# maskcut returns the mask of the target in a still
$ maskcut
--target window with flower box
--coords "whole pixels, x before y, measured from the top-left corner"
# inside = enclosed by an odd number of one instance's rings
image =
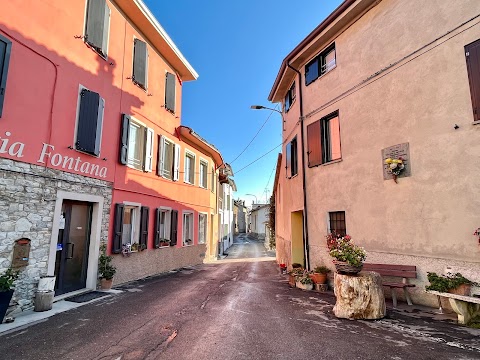
[[[193,237],[194,221],[193,212],[184,212],[183,215],[183,246],[189,246],[194,244],[194,235]]]
[[[343,211],[337,211],[333,212],[329,212],[329,233],[334,233],[341,236],[345,236],[346,235],[346,231],[345,212]]]

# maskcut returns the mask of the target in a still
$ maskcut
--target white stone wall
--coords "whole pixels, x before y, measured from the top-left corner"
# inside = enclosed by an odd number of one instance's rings
[[[14,309],[23,310],[33,306],[33,300],[39,278],[47,274],[48,260],[51,241],[57,241],[51,239],[53,218],[56,198],[58,190],[103,196],[104,202],[101,230],[101,240],[108,240],[109,219],[112,191],[111,183],[104,181],[51,169],[36,165],[19,162],[7,159],[0,159],[0,274],[11,266],[14,242],[21,238],[27,238],[31,240],[30,258],[28,266],[22,268],[20,276],[16,283],[14,296],[12,302]]]

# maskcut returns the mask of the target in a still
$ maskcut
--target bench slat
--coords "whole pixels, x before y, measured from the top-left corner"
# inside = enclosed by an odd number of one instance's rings
[[[366,271],[373,271],[378,273],[382,276],[391,276],[395,277],[412,278],[416,278],[416,272],[389,270],[367,269],[364,268],[361,270]]]
[[[364,263],[362,270],[367,271],[374,271],[378,273],[383,276],[393,276],[407,278],[416,278],[416,266],[404,265],[396,265],[380,264],[376,264]]]
[[[397,283],[391,283],[385,282],[381,284],[384,286],[400,288],[409,287],[415,287],[415,284],[411,284]]]
[[[376,268],[390,270],[412,271],[416,271],[416,266],[406,265],[396,265],[382,264],[364,263],[363,266],[365,268],[371,268],[375,267]]]

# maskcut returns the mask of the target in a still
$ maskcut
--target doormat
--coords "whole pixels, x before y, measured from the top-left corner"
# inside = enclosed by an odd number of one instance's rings
[[[67,301],[78,303],[82,303],[86,302],[99,298],[109,296],[110,294],[103,292],[95,291],[77,295],[64,299]]]

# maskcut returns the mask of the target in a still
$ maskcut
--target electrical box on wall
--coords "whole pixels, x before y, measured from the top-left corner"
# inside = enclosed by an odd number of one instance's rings
[[[404,166],[404,170],[398,176],[399,178],[411,176],[411,167],[409,149],[409,143],[403,143],[382,149],[382,156],[383,176],[384,180],[389,180],[394,178],[393,174],[389,171],[388,164],[384,161],[389,158],[392,159],[397,159],[401,158]]]
[[[31,240],[24,238],[16,240],[14,245],[13,252],[12,263],[11,267],[16,269],[28,266],[29,260],[30,246]]]

